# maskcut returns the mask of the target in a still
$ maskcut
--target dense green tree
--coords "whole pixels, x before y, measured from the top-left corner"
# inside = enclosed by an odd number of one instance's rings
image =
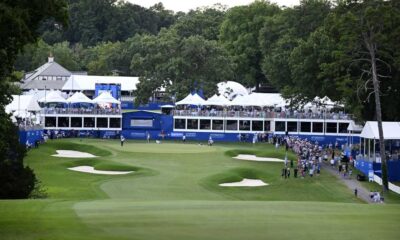
[[[81,61],[82,47],[81,45],[71,46],[68,42],[64,42],[56,43],[53,45],[49,45],[42,40],[39,40],[37,43],[29,44],[24,47],[22,52],[17,57],[15,65],[15,69],[19,71],[30,71],[35,69],[48,61],[48,58],[51,53],[54,57],[55,61],[67,69],[71,71],[76,71],[81,70]]]
[[[283,91],[286,96],[296,97],[294,98],[299,101],[303,100],[308,101],[312,100],[316,96],[328,96],[333,100],[337,101],[342,100],[341,89],[337,82],[329,76],[322,74],[324,63],[328,62],[332,60],[332,53],[335,49],[336,45],[327,35],[324,28],[318,28],[315,32],[311,33],[308,39],[299,41],[297,47],[294,48],[290,54],[289,59],[289,65],[291,76],[291,84],[284,87]]]
[[[84,64],[89,74],[94,75],[112,75],[113,72],[121,72],[121,70],[118,65],[119,65],[120,54],[123,52],[122,45],[120,42],[111,43],[110,41],[106,43],[102,43],[97,45],[93,47],[88,48],[85,52]],[[129,61],[125,63],[129,66]]]
[[[259,37],[259,33],[264,24],[266,18],[276,15],[282,10],[275,4],[272,4],[268,1],[256,1],[247,6],[240,6],[232,8],[227,11],[225,19],[222,24],[220,32],[220,39],[222,43],[232,56],[236,65],[235,74],[236,80],[250,87],[256,87],[257,90],[261,83],[266,83],[267,79],[261,69],[261,64],[263,57],[260,47]]]
[[[220,5],[214,5],[213,7],[201,8],[194,10],[189,11],[188,13],[183,16],[179,17],[176,22],[172,27],[176,30],[179,36],[183,37],[187,37],[197,35],[201,36],[208,40],[218,40],[220,27],[224,18],[225,13],[226,9]]]
[[[12,74],[14,69],[13,68],[17,55],[22,49],[25,44],[37,41],[37,30],[41,22],[45,19],[52,17],[62,24],[66,24],[67,16],[66,5],[64,1],[58,0],[38,0],[26,1],[6,0],[0,2],[0,102],[0,198],[26,198],[34,188],[36,178],[32,170],[28,167],[24,166],[23,161],[25,153],[24,148],[19,144],[17,128],[12,123],[9,115],[5,113],[5,105],[10,102],[10,85],[16,77]]]
[[[136,94],[137,96],[136,103],[143,103],[147,102],[153,91],[161,87],[165,88],[166,92],[179,99],[185,96],[193,90],[198,90],[202,89],[207,95],[213,94],[216,90],[216,83],[232,78],[232,64],[228,55],[223,48],[219,46],[217,42],[204,39],[202,36],[191,36],[187,38],[180,38],[175,30],[162,30],[158,36],[152,36],[146,35],[140,36],[136,36],[133,42],[136,46],[137,52],[132,58],[131,67],[132,71],[137,72],[140,77],[140,82]]]
[[[43,38],[47,43],[52,44],[63,41],[67,41],[73,44],[80,43],[85,46],[93,46],[100,42],[117,41],[123,41],[132,36],[143,33],[157,34],[161,28],[171,26],[175,21],[175,17],[173,12],[165,9],[163,5],[159,3],[149,8],[145,8],[125,1],[109,0],[68,0],[69,24],[69,28],[64,29],[53,20],[51,19],[43,23],[39,30]]]
[[[296,64],[290,64],[291,54],[298,45],[306,40],[317,28],[323,24],[324,20],[331,10],[331,6],[328,0],[302,0],[299,5],[292,8],[287,8],[281,11],[280,13],[266,19],[259,35],[260,48],[263,56],[262,67],[263,72],[271,84],[279,90],[284,92],[287,97],[292,96],[296,87],[293,87],[299,79],[294,78],[302,78],[301,81],[312,82],[317,72],[302,72],[303,76],[299,76],[299,71],[301,67],[297,69],[297,73],[292,73],[292,67],[302,64],[303,60],[300,58],[291,61]],[[310,94],[302,93],[302,98]],[[319,69],[307,69],[310,71]],[[307,57],[308,55],[302,56]]]
[[[337,43],[333,60],[325,66],[331,73],[333,68],[345,69],[346,73],[336,72],[337,81],[346,83],[360,98],[367,105],[372,105],[374,109],[373,114],[378,123],[380,151],[382,162],[382,176],[384,189],[388,189],[386,158],[383,132],[382,127],[382,120],[391,120],[389,116],[394,116],[398,118],[400,111],[397,105],[400,100],[399,85],[399,68],[398,62],[400,53],[399,49],[400,17],[400,4],[396,1],[370,0],[359,1],[353,0],[341,1],[334,14],[328,19],[327,24],[331,38]]]

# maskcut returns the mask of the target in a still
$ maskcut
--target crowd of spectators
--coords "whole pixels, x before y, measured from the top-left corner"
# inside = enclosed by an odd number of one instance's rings
[[[182,106],[181,109],[178,108],[173,111],[174,116],[191,116],[214,117],[241,117],[264,118],[285,118],[308,119],[337,119],[346,120],[351,119],[350,115],[341,111],[336,111],[324,109],[306,110],[296,110],[284,109],[286,110],[271,108],[249,107],[239,107],[235,106],[225,107],[218,107],[204,106],[192,107]]]

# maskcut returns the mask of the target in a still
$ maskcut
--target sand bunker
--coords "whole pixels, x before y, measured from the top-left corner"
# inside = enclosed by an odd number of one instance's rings
[[[132,173],[134,171],[109,171],[95,170],[93,167],[89,166],[80,166],[76,167],[68,168],[69,170],[81,172],[94,174],[111,175],[120,175]]]
[[[284,160],[276,158],[272,158],[258,157],[254,155],[239,154],[238,156],[234,157],[233,158],[241,160],[253,161],[270,162],[284,162]]]
[[[239,182],[225,183],[219,184],[219,186],[226,187],[254,187],[265,186],[269,185],[261,180],[255,179],[248,179],[244,178],[243,180]]]
[[[51,156],[57,157],[72,158],[93,158],[98,157],[89,153],[76,151],[70,150],[56,150],[57,154]]]

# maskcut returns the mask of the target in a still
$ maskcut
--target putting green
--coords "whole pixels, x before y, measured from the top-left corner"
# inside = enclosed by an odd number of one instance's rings
[[[141,141],[128,141],[122,148],[118,140],[78,139],[54,140],[29,152],[25,162],[34,170],[49,195],[47,199],[35,200],[0,201],[0,239],[190,239],[319,239],[323,237],[329,239],[399,239],[400,204],[372,205],[365,204],[354,198],[353,193],[338,181],[335,177],[323,172],[319,177],[302,179],[281,179],[280,174],[282,163],[239,161],[231,158],[239,153],[281,158],[285,154],[283,149],[276,150],[272,146],[264,144],[217,144],[211,147],[200,146],[196,143],[181,143],[165,142],[158,144]],[[132,174],[115,176],[84,174],[67,170],[67,168],[82,165],[92,166],[99,170],[136,171]],[[218,183],[239,181],[243,178],[258,179],[271,184],[267,187],[249,188],[220,188]],[[65,159],[50,156],[58,149],[74,150],[90,153],[100,157],[93,159]],[[400,197],[391,196],[394,201],[399,201]],[[294,154],[289,154],[289,158],[294,158]]]

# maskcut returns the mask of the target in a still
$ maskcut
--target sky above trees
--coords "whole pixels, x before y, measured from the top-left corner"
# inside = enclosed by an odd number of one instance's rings
[[[195,9],[198,7],[207,6],[211,6],[215,4],[220,3],[229,7],[232,7],[242,5],[247,5],[255,0],[183,0],[179,1],[175,0],[145,0],[147,1],[139,0],[126,0],[129,2],[140,5],[145,7],[149,7],[159,2],[162,2],[166,9],[176,11],[174,12],[181,11],[186,12],[191,9]],[[272,3],[276,3],[281,6],[285,5],[286,6],[293,6],[299,4],[299,0],[271,0]]]

